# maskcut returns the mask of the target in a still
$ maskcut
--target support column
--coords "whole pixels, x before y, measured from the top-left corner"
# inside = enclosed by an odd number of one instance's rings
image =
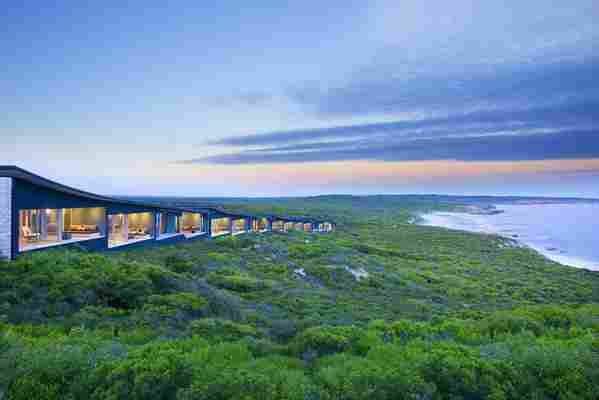
[[[209,216],[206,216],[202,215],[202,219],[203,231],[204,232],[208,234],[209,237],[211,233],[210,220]]]
[[[233,232],[233,218],[230,217],[228,218],[229,222],[229,231],[232,236]]]
[[[162,213],[158,212],[156,213],[155,214],[155,223],[154,230],[156,239],[157,238],[160,236],[161,232],[161,228],[162,222],[161,224],[162,218]]]
[[[165,215],[167,219],[167,225],[166,229],[168,234],[173,234],[177,232],[177,217],[174,215],[170,214],[165,214]]]
[[[37,214],[38,221],[40,228],[40,239],[43,240],[47,240],[48,238],[48,221],[49,217],[47,213],[48,211],[45,209],[43,209],[38,211],[38,216]]]
[[[108,215],[106,216],[107,224],[107,236],[109,236],[109,238],[112,238],[114,234],[113,221],[113,215]]]
[[[56,212],[56,228],[57,240],[62,241],[63,239],[63,235],[64,227],[63,220],[64,210],[59,208]]]
[[[122,238],[124,241],[128,241],[129,239],[129,227],[128,214],[123,214],[122,225]]]

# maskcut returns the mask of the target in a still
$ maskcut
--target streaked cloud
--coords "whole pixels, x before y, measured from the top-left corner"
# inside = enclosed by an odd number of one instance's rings
[[[430,73],[424,72],[405,77],[401,74],[389,74],[383,66],[355,77],[345,85],[322,92],[314,88],[307,87],[293,97],[323,116],[377,113],[419,112],[431,115],[450,113],[462,113],[467,110],[494,109],[520,109],[558,105],[567,106],[572,102],[599,100],[599,78],[596,72],[599,68],[599,58],[586,57],[572,61],[553,61],[541,60],[516,64],[484,65],[469,65],[458,71],[443,71],[443,64],[437,66],[438,70]]]
[[[406,161],[433,159],[475,161],[504,160],[579,159],[599,157],[599,101],[591,100],[528,108],[484,110],[433,118],[308,130],[280,132],[234,137],[211,142],[224,148],[233,148],[237,151],[180,161],[184,164],[202,163],[225,164],[240,164],[287,163],[356,160]]]
[[[428,160],[497,161],[509,161],[559,159],[579,159],[599,157],[599,136],[596,130],[590,131],[561,131],[546,133],[534,133],[502,134],[479,136],[389,140],[342,142],[327,142],[315,144],[268,148],[255,150],[246,150],[236,153],[211,156],[203,158],[180,161],[181,164],[207,163],[220,164],[249,164],[290,163],[356,160],[403,161]]]

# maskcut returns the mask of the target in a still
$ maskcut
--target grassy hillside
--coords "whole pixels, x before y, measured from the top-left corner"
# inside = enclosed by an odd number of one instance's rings
[[[228,209],[334,218],[339,230],[327,235],[296,233],[287,235],[272,233],[105,254],[64,251],[37,253],[0,266],[0,393],[11,399],[402,399],[531,399],[594,399],[599,390],[599,274],[558,265],[506,239],[409,224],[420,211],[457,206],[435,198],[367,197],[330,196],[308,199],[250,200],[228,205]]]

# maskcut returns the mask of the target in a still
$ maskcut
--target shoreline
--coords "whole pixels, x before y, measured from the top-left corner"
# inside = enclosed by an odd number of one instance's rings
[[[440,227],[448,229],[484,234],[493,234],[516,242],[521,246],[526,247],[538,253],[549,260],[573,268],[584,269],[595,272],[599,271],[599,262],[578,257],[555,252],[560,250],[557,246],[553,246],[546,248],[523,238],[520,233],[506,232],[499,226],[495,225],[490,221],[484,219],[484,218],[506,212],[495,206],[489,207],[468,206],[464,208],[453,211],[435,211],[418,214],[413,223],[418,225]]]

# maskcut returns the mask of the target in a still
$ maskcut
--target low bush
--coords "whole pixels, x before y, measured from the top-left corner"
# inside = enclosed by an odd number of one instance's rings
[[[339,287],[356,286],[357,284],[356,279],[353,274],[343,267],[331,265],[317,265],[314,264],[303,267],[307,275],[318,278],[322,283],[328,287],[339,288]]]
[[[198,400],[202,399],[221,400],[237,399],[256,400],[270,399],[275,400],[302,400],[315,397],[316,389],[298,361],[278,356],[255,359],[243,344],[222,344],[208,350],[197,353],[191,356],[193,366],[192,385],[187,389],[183,389],[178,393],[177,400]]]
[[[361,351],[361,346],[366,338],[365,332],[361,329],[349,326],[320,326],[307,329],[294,338],[290,345],[294,354],[306,360],[312,360],[324,356],[351,350]]]
[[[245,274],[236,274],[226,275],[219,273],[210,273],[207,278],[208,282],[220,288],[226,289],[238,292],[249,292],[262,290],[271,287],[272,283],[269,281],[257,279]]]
[[[288,254],[291,259],[300,259],[300,260],[317,258],[325,255],[329,252],[326,247],[316,242],[316,243],[290,244],[288,247]]]
[[[192,334],[197,335],[213,343],[224,342],[230,342],[239,340],[245,337],[260,337],[261,335],[256,329],[250,325],[238,323],[232,321],[214,318],[207,318],[193,321],[190,326]]]
[[[0,388],[4,388],[8,399],[15,400],[48,399],[59,399],[68,398],[73,393],[79,391],[87,391],[88,388],[81,387],[83,377],[93,369],[93,365],[89,361],[94,351],[102,343],[95,339],[80,339],[63,336],[53,336],[32,340],[24,340],[19,343],[13,343],[13,351],[4,352],[0,357]]]
[[[309,328],[297,335],[287,347],[269,342],[252,326],[216,319],[195,320],[190,324],[193,337],[188,339],[163,339],[150,330],[128,329],[115,338],[100,330],[90,330],[83,327],[65,330],[44,325],[0,325],[0,388],[9,399],[254,399],[258,400],[307,399],[331,400],[336,399],[510,399],[514,398],[595,399],[599,380],[599,347],[596,336],[590,328],[577,331],[579,322],[585,324],[585,309],[563,307],[563,313],[574,315],[573,326],[549,324],[536,334],[531,329],[521,329],[523,315],[530,315],[531,320],[544,319],[543,315],[553,315],[537,308],[513,310],[518,319],[506,322],[504,311],[475,320],[451,319],[417,323],[405,320],[394,322],[374,321],[365,328],[346,326],[320,326]],[[469,337],[461,333],[464,326],[470,326],[475,332]],[[120,317],[121,311],[108,309],[105,314]],[[160,298],[159,304],[169,303]]]
[[[188,386],[191,382],[190,366],[188,360],[189,353],[206,347],[206,343],[196,339],[195,340],[160,342],[145,345],[133,350],[123,359],[116,359],[101,363],[90,375],[86,383],[91,390],[90,400],[119,399],[135,399],[139,400],[152,399],[175,399],[177,392],[180,388]]]
[[[434,385],[425,382],[416,369],[406,363],[391,366],[378,360],[354,356],[347,354],[337,354],[323,359],[318,362],[314,378],[320,391],[320,398],[326,400],[342,399],[351,400],[360,400],[365,399],[382,400],[425,399],[434,398],[435,390]],[[397,352],[393,355],[397,358]]]
[[[177,255],[169,255],[164,262],[166,267],[171,270],[178,273],[182,273],[189,272],[193,269],[194,265],[193,261],[187,258]]]
[[[205,299],[192,293],[181,292],[162,295],[152,295],[147,298],[146,302],[147,304],[167,306],[178,310],[192,314],[199,313],[207,307],[208,303]]]
[[[39,311],[41,307],[50,310],[46,318],[52,318],[73,313],[86,306],[99,306],[129,310],[142,306],[145,298],[153,294],[164,292],[173,288],[178,276],[152,264],[118,260],[105,255],[67,251],[61,252],[40,252],[21,257],[12,263],[2,264],[0,274],[4,277],[0,282],[0,304],[4,301],[38,311],[17,315],[19,307],[14,307],[9,311],[8,319],[17,322],[26,322],[28,318],[38,323],[41,318]]]

